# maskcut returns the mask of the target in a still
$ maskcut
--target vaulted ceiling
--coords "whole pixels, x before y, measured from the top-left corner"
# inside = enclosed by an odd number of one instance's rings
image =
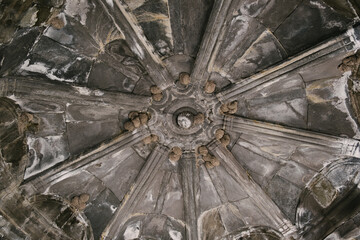
[[[0,0],[0,239],[190,239],[300,239],[313,240],[360,239],[359,145],[360,89],[359,70],[360,58],[356,51],[360,48],[360,3],[355,0],[58,0]]]

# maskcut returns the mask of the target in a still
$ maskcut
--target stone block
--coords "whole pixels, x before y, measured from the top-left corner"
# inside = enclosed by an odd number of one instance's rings
[[[119,107],[113,106],[115,105],[105,104],[92,104],[90,105],[72,104],[67,105],[66,118],[68,122],[95,121],[107,121],[111,120],[113,121],[117,121],[118,117]]]
[[[241,146],[237,145],[235,145],[232,150],[232,152],[237,160],[247,169],[248,169],[267,179],[271,179],[273,175],[277,172],[280,166],[277,162],[269,160],[264,157],[257,154]]]
[[[283,212],[289,219],[291,222],[295,223],[296,210],[301,191],[301,189],[291,183],[276,175],[269,183],[266,190],[269,195],[276,204]]]
[[[91,70],[88,81],[88,87],[93,88],[97,88],[105,90],[114,91],[126,92],[131,93],[134,89],[137,82],[133,80],[125,75],[120,71],[114,68],[103,62],[95,62]]]
[[[108,190],[103,190],[97,197],[90,201],[87,207],[84,212],[91,224],[94,236],[94,239],[99,239],[103,231],[113,216],[118,207],[119,207],[120,203],[119,199],[115,197],[115,196],[112,192]]]
[[[67,135],[69,143],[69,147],[71,154],[78,154],[87,149],[95,146],[95,145],[120,133],[120,130],[117,121],[113,121],[104,121],[82,122],[71,122],[67,123]]]
[[[38,28],[33,28],[31,29],[21,29],[13,36],[13,40],[8,44],[0,47],[0,57],[1,61],[0,68],[0,76],[6,76],[13,72],[16,68],[20,66],[20,65],[31,49],[35,41],[42,31]]]
[[[261,209],[257,206],[251,198],[248,198],[234,203],[234,205],[238,208],[240,215],[241,218],[245,225],[257,225],[255,226],[261,225],[268,226],[272,226],[275,224],[263,214]]]
[[[44,36],[45,36],[57,42],[62,45],[72,49],[76,52],[89,57],[95,57],[101,49],[98,44],[92,37],[89,33],[87,28],[80,23],[80,22],[75,19],[68,16],[62,13],[57,17],[65,23],[64,27],[59,29],[51,26],[44,32]]]
[[[221,214],[221,219],[223,223],[223,225],[226,230],[226,232],[230,233],[238,230],[247,225],[242,221],[241,217],[241,214],[239,210],[234,204],[230,203],[226,205],[223,205],[219,210],[220,216]]]
[[[272,32],[276,30],[283,21],[294,11],[301,1],[302,0],[268,0],[267,3],[266,7],[258,14],[257,18],[260,19],[261,23],[263,24],[272,31]]]
[[[218,179],[214,179],[214,181],[219,181],[218,185],[219,184],[222,185],[225,190],[226,197],[225,195],[224,197],[230,202],[234,202],[245,198],[248,197],[248,196],[244,190],[240,187],[238,182],[236,182],[232,176],[226,171],[224,167],[220,164],[221,165],[215,168],[215,169]]]
[[[86,83],[89,72],[93,61],[65,47],[48,37],[42,36],[33,49],[28,57],[18,71],[23,74],[41,75],[54,80],[81,83]]]
[[[178,174],[174,173],[172,173],[170,177],[170,181],[169,182],[164,190],[166,193],[164,196],[164,200],[162,208],[162,214],[173,218],[179,220],[185,220],[184,206],[183,191],[180,181],[180,178]]]
[[[316,172],[302,165],[292,161],[290,161],[286,163],[286,165],[281,167],[277,174],[280,177],[290,182],[300,188],[304,188],[308,182],[312,179]]]
[[[110,156],[102,158],[91,166],[87,168],[87,170],[103,181],[105,185],[113,192],[118,199],[123,199],[125,195],[129,192],[131,186],[135,180],[145,161],[137,155],[131,148],[127,148],[127,149],[114,153]]]
[[[24,179],[26,179],[39,173],[49,168],[66,159],[70,156],[68,144],[65,135],[56,135],[52,136],[41,137],[33,136],[27,136],[27,142],[29,153],[28,165],[26,169]]]
[[[308,121],[308,127],[312,130],[339,136],[341,135],[345,135],[348,137],[354,137],[355,133],[351,122],[348,121],[349,117],[346,113],[338,109],[330,102],[325,103],[309,104]]]
[[[303,1],[281,24],[274,33],[277,38],[288,53],[290,55],[297,53],[330,37],[345,31],[352,20],[343,17],[327,5],[323,3],[312,1]]]
[[[205,166],[201,166],[200,170],[199,171],[199,182],[200,182],[199,186],[200,196],[196,199],[198,199],[198,201],[200,212],[205,212],[205,211],[218,206],[221,205],[221,201],[219,197],[215,187],[207,171]]]
[[[36,114],[36,116],[40,118],[39,129],[36,133],[37,136],[51,136],[64,134],[66,130],[65,117],[63,113],[42,113],[40,114]]]
[[[275,64],[286,58],[286,52],[282,48],[278,41],[270,31],[264,31],[253,43],[248,49],[241,57],[237,59],[232,68],[231,67],[229,73],[233,79],[245,78],[250,76],[260,71],[265,69],[270,66]]]

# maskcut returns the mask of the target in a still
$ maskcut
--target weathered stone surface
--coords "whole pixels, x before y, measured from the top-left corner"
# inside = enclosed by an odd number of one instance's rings
[[[225,69],[229,68],[229,72],[233,79],[244,78],[248,77],[253,74],[268,67],[281,61],[286,57],[286,52],[282,48],[275,36],[269,31],[264,31],[254,42],[249,48],[249,50],[236,60],[236,62],[231,66],[225,66]]]
[[[291,126],[302,128],[307,128],[308,101],[306,98],[306,93],[303,80],[298,74],[290,74],[279,78],[278,80],[264,87],[256,89],[247,93],[244,97],[244,99],[238,99],[239,105],[237,114],[247,117]]]
[[[87,121],[91,121],[112,120],[116,120],[118,117],[118,108],[112,105],[99,104],[99,105],[90,105],[72,104],[67,105],[66,118],[68,122]]]
[[[30,74],[45,76],[53,80],[74,82],[79,83],[86,83],[89,72],[92,64],[91,60],[68,49],[47,37],[43,36],[35,45],[30,54],[21,66],[19,72],[25,75]]]
[[[351,21],[351,20],[343,17],[325,4],[311,1],[306,1],[299,4],[299,5],[285,20],[276,30],[274,33],[288,53],[291,54],[296,53],[312,45],[316,42],[324,40],[330,36],[345,30]],[[310,37],[311,41],[308,41]]]
[[[181,220],[185,220],[184,204],[186,204],[184,201],[183,195],[182,186],[180,183],[180,178],[178,174],[172,174],[169,183],[165,189],[166,195],[164,196],[164,200],[161,213],[165,215],[170,216],[176,219]]]
[[[244,190],[238,184],[229,174],[224,167],[220,165],[220,166],[215,168],[215,170],[216,174],[212,174],[212,178],[216,176],[213,180],[220,183],[218,184],[223,187],[224,191],[220,194],[223,194],[222,198],[227,200],[229,202],[235,202],[246,198],[249,197]],[[230,207],[230,211],[236,211]],[[221,191],[220,187],[217,191]]]
[[[342,239],[357,237],[360,194],[358,188],[358,158],[348,160],[349,156],[360,157],[359,131],[350,104],[349,94],[358,88],[355,52],[360,48],[359,5],[356,1],[301,0],[245,0],[241,1],[139,0],[53,0],[19,1],[0,0],[0,31],[0,76],[0,95],[12,99],[21,107],[10,113],[0,104],[0,238],[41,239],[175,239],[301,239],[308,240],[329,238]],[[204,89],[205,83],[214,83],[207,95]],[[190,125],[177,120],[184,117]]]
[[[276,173],[279,169],[279,167],[280,167],[278,163],[265,158],[252,152],[247,149],[236,144],[233,148],[232,152],[235,156],[242,164],[244,167],[258,174],[264,178],[268,180],[272,179],[272,178]]]
[[[4,216],[0,215],[0,237],[6,240],[9,239],[19,240],[27,238],[26,237],[26,235],[12,223],[7,220]]]
[[[146,96],[151,96],[151,94],[149,90],[151,86],[153,84],[150,80],[148,76],[145,76],[140,79],[139,80],[136,85],[133,91],[134,94]]]
[[[97,144],[116,135],[120,133],[119,124],[117,121],[113,121],[108,121],[83,122],[73,122],[67,123],[67,135],[69,143],[69,149],[72,154],[76,154],[80,153],[89,147],[93,147]]]
[[[195,57],[197,53],[200,46],[201,38],[205,31],[206,26],[213,4],[214,0],[205,0],[194,2],[195,1],[185,0],[178,1],[172,0],[168,0],[170,19],[172,31],[174,51],[176,53],[182,53],[190,56]],[[200,9],[203,11],[198,11]]]
[[[290,182],[300,188],[303,188],[311,179],[315,174],[316,173],[312,170],[294,162],[290,161],[288,162],[287,162],[285,166],[281,167],[277,174],[280,177]]]
[[[114,194],[119,200],[122,200],[127,192],[128,192],[132,183],[135,179],[144,163],[144,160],[140,157],[130,148],[114,153],[111,155],[98,160],[98,161],[91,166],[86,169],[104,182],[102,183],[107,186]],[[114,178],[119,179],[114,182]]]
[[[37,114],[36,116],[40,119],[39,124],[39,131],[37,131],[37,136],[49,136],[60,135],[65,133],[66,129],[65,117],[63,113],[45,113],[41,114]]]
[[[0,75],[3,76],[9,75],[11,73],[18,67],[19,67],[22,62],[29,52],[35,41],[41,32],[40,28],[36,28],[32,29],[23,29],[18,31],[14,37],[13,35],[13,40],[8,44],[0,47],[0,57],[1,61],[0,66]]]
[[[146,37],[152,43],[155,48],[157,53],[161,56],[169,56],[172,52],[173,47],[172,42],[171,30],[170,25],[170,19],[168,11],[168,5],[167,1],[156,1],[149,3],[145,4],[137,3],[132,3],[131,1],[127,0],[124,2],[126,2],[134,15],[137,19],[138,23],[142,28]]]
[[[255,6],[253,11],[256,11],[261,22],[272,31],[275,31],[284,21],[298,6],[301,1],[301,0],[273,0],[269,1],[259,1],[261,7],[259,11]],[[268,2],[267,6],[263,3]],[[283,6],[280,9],[279,6]]]
[[[41,137],[33,136],[27,136],[27,142],[29,150],[29,159],[24,178],[28,178],[37,174],[53,166],[58,163],[63,161],[70,156],[69,146],[66,137],[63,135],[54,135],[50,136]]]
[[[201,230],[203,239],[214,239],[222,235],[225,231],[224,227],[222,223],[220,214],[217,209],[209,212],[203,217],[203,225]]]
[[[132,92],[136,84],[136,82],[131,79],[127,77],[122,73],[113,68],[105,63],[100,62],[96,62],[93,66],[91,72],[89,76],[88,85],[91,88],[96,88],[113,91]]]
[[[152,238],[182,239],[185,235],[185,228],[180,221],[158,214],[151,214],[147,215],[141,215],[135,216],[127,220],[120,232],[119,236],[124,239],[130,239],[135,237],[142,238],[146,237],[147,238],[151,237]]]
[[[359,207],[355,203],[359,201],[359,192],[357,188],[353,188],[354,184],[357,185],[357,179],[354,183],[354,174],[358,174],[359,169],[358,164],[358,159],[352,158],[348,158],[335,161],[323,169],[320,173],[315,176],[302,193],[297,210],[297,218],[305,239],[318,238],[322,238],[329,235],[335,236],[344,235],[352,229],[356,229],[357,227],[351,219],[357,219],[358,210],[353,211]],[[353,180],[338,178],[335,176],[341,176],[344,171],[348,173]],[[346,230],[342,233],[336,230],[341,225],[340,229]],[[347,230],[344,229],[344,218],[346,222]],[[324,218],[330,218],[332,219],[331,223]],[[317,222],[316,225],[311,226],[312,222]],[[332,185],[336,182],[336,187]],[[334,208],[335,204],[339,207]],[[329,234],[333,232],[335,234]]]
[[[341,78],[342,74],[342,73],[338,68],[339,65],[343,59],[347,56],[346,52],[345,52],[341,54],[335,54],[330,58],[325,59],[319,63],[315,64],[312,64],[298,71],[304,81],[306,82],[310,82],[315,80],[324,79],[337,78]]]
[[[63,2],[62,0],[58,1],[32,1],[28,0],[24,1],[17,1],[4,1],[0,2],[1,15],[0,16],[0,30],[2,34],[0,38],[0,44],[10,42],[14,34],[20,27],[20,31],[24,28],[44,25],[53,11],[62,6]]]
[[[89,205],[84,212],[91,224],[94,236],[95,239],[99,239],[104,229],[116,210],[119,206],[121,202],[116,198],[112,192],[108,190],[104,190],[95,198],[89,203]]]
[[[206,170],[205,166],[200,168],[199,173],[200,182],[199,189],[200,190],[199,203],[198,202],[200,209],[201,212],[205,212],[205,211],[218,206],[221,204],[221,201],[208,173]]]
[[[243,222],[247,224],[248,225],[262,225],[269,226],[269,219],[265,216],[263,214],[259,208],[259,207],[254,204],[249,198],[242,200],[234,203],[234,204],[238,209]]]
[[[299,196],[301,192],[301,189],[292,184],[288,184],[290,183],[280,177],[276,176],[269,182],[269,184],[266,190],[277,205],[286,215],[292,222],[295,222],[295,214]],[[281,196],[286,196],[287,197],[283,197]]]
[[[231,66],[242,56],[258,37],[264,32],[265,28],[260,23],[257,19],[251,17],[236,11],[233,15],[228,15],[227,18],[230,23],[226,30],[226,37],[221,46],[221,51],[217,54],[216,67],[220,70],[224,64]],[[251,34],[248,33],[251,31]]]
[[[45,36],[61,44],[62,45],[72,49],[76,52],[90,57],[96,56],[99,52],[99,48],[98,44],[90,35],[87,28],[86,28],[78,21],[62,13],[57,16],[60,20],[64,22],[64,26],[60,28],[60,27],[57,28],[53,26],[49,27],[44,33],[44,37]]]
[[[329,104],[325,104],[319,103],[320,104],[309,105],[309,127],[312,129],[327,133],[333,133],[337,135],[341,135],[341,134],[345,135],[349,137],[354,137],[354,130],[349,123],[342,121],[348,117],[348,115],[340,110],[336,109],[333,105]],[[332,125],[326,125],[317,121],[320,115],[322,116],[322,120],[332,122]]]
[[[226,232],[231,232],[239,230],[242,227],[246,225],[241,218],[241,214],[239,210],[234,204],[231,203],[227,205],[221,207],[219,211],[221,216],[221,218],[223,225],[226,230]]]

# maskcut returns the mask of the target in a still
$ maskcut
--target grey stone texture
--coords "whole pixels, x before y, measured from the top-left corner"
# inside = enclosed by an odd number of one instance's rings
[[[355,0],[221,0],[33,0],[0,0],[0,239],[118,240],[131,239],[213,240],[217,239],[328,240],[358,239],[360,235],[359,174],[360,145],[359,118],[359,58],[356,54],[360,47],[360,3]],[[190,125],[181,125],[179,119],[186,116]]]

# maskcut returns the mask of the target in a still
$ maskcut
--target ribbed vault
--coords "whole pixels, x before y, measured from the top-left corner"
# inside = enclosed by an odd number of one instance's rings
[[[305,240],[359,238],[359,128],[359,58],[357,52],[360,47],[359,6],[358,1],[302,0],[114,0],[18,0],[14,1],[0,0],[0,180],[0,216],[0,239],[189,239],[307,239]]]

